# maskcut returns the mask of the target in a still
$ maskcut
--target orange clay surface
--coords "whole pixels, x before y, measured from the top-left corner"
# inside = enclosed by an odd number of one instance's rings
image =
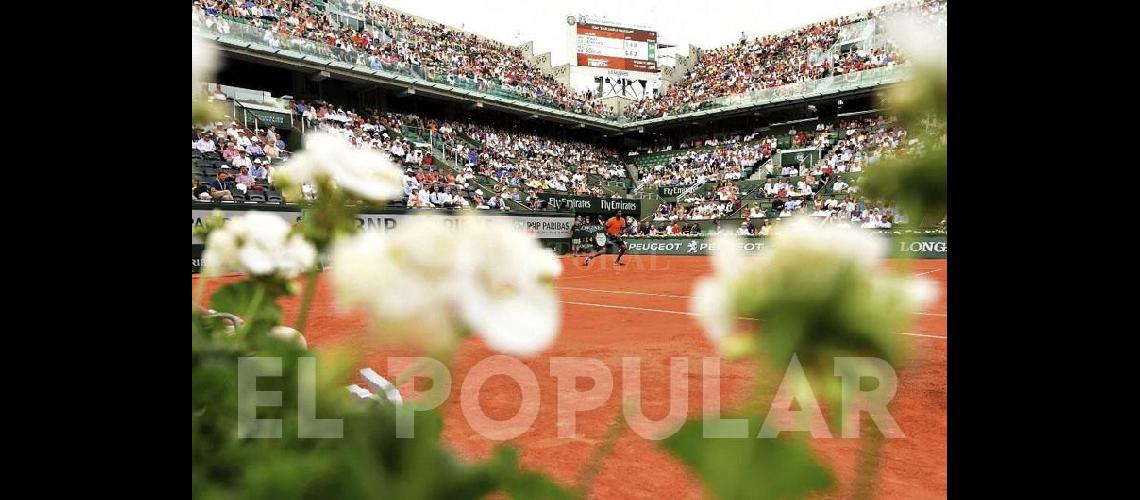
[[[562,302],[560,334],[552,347],[536,357],[520,360],[537,375],[540,399],[538,416],[532,425],[511,441],[519,447],[522,466],[544,472],[567,486],[572,486],[622,406],[622,357],[641,358],[641,406],[647,418],[658,419],[669,413],[669,358],[688,357],[688,416],[702,413],[702,358],[718,356],[694,317],[688,314],[688,298],[698,277],[712,273],[708,257],[626,255],[624,267],[615,267],[613,255],[605,255],[583,268],[581,258],[562,257],[564,272],[555,283]],[[906,328],[900,338],[909,348],[909,363],[898,369],[898,392],[888,408],[906,437],[885,442],[875,484],[876,498],[945,498],[947,494],[947,378],[946,260],[890,260],[883,263],[938,282],[942,296]],[[592,484],[589,497],[604,499],[655,498],[704,498],[702,484],[678,460],[652,442],[626,430]],[[460,394],[465,375],[477,362],[495,354],[476,338],[467,339],[455,357],[451,395],[443,406],[445,418],[444,440],[462,457],[484,459],[499,443],[476,432],[464,417],[463,406],[477,405],[489,418],[504,421],[519,412],[522,390],[511,378],[499,374],[486,379],[477,400],[462,400]],[[305,335],[310,348],[320,351],[345,347],[362,357],[360,363],[393,380],[397,374],[388,371],[388,356],[416,356],[415,349],[379,341],[371,331],[364,314],[337,312],[327,277],[320,280]],[[551,356],[593,357],[607,365],[613,377],[614,392],[598,408],[577,414],[575,438],[558,438],[556,410],[557,384],[549,369]],[[811,446],[835,474],[839,484],[821,498],[850,498],[860,440],[840,438],[828,408],[824,405],[833,438],[810,439]],[[723,412],[728,413],[742,406],[756,370],[751,362],[720,360],[720,388]],[[297,317],[298,297],[282,302],[287,326]],[[235,278],[209,280],[206,293]],[[399,387],[405,395],[414,393],[416,384],[412,380]],[[592,387],[588,379],[581,379],[575,387],[582,392]]]

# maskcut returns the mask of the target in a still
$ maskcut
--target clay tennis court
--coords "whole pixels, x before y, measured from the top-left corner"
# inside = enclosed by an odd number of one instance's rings
[[[603,256],[584,269],[580,259],[563,258],[564,274],[555,282],[562,302],[562,329],[553,347],[535,358],[521,360],[537,375],[542,402],[535,424],[511,442],[519,446],[522,466],[545,472],[568,486],[573,484],[621,408],[621,358],[641,357],[641,405],[647,418],[658,419],[668,414],[670,357],[689,358],[689,416],[702,413],[702,357],[717,356],[693,315],[688,314],[688,297],[698,277],[711,273],[711,260],[705,256],[626,256],[627,267],[613,267],[613,256]],[[883,263],[941,283],[941,297],[899,335],[909,348],[910,362],[899,370],[898,394],[888,408],[907,437],[885,442],[874,493],[880,498],[945,498],[947,494],[947,377],[946,260],[892,261]],[[695,476],[655,443],[628,431],[622,435],[591,486],[590,497],[604,499],[649,498],[703,498],[702,488]],[[460,401],[460,389],[467,371],[481,359],[495,354],[473,337],[460,348],[454,364],[451,396],[443,407],[446,421],[443,437],[460,456],[483,459],[500,443],[484,437],[467,425],[460,404],[478,404],[490,418],[505,420],[517,414],[522,390],[507,376],[493,376],[485,382],[478,401]],[[305,336],[311,349],[324,350],[344,346],[362,355],[361,368],[369,367],[392,379],[398,374],[387,372],[388,356],[415,356],[414,350],[376,341],[363,314],[337,314],[328,281],[321,279]],[[592,357],[601,360],[612,372],[615,391],[600,408],[578,414],[576,438],[557,438],[555,406],[556,384],[548,369],[550,356]],[[839,486],[823,498],[849,498],[855,470],[859,440],[835,438],[811,440],[812,446],[835,471]],[[740,406],[756,370],[750,362],[722,362],[720,372],[722,402],[726,413]],[[297,315],[298,299],[283,302],[287,326]],[[206,292],[211,292],[230,278],[209,281]],[[411,381],[399,387],[406,395],[413,391]]]

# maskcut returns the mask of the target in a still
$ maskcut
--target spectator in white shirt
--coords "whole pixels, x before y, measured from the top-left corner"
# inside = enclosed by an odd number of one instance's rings
[[[216,151],[217,147],[213,140],[209,139],[203,134],[195,144],[195,149],[196,149],[202,152],[209,152]]]
[[[768,179],[763,187],[765,195],[770,197],[776,195],[779,191],[779,186],[770,179]]]
[[[487,200],[487,205],[489,209],[507,210],[505,202],[499,193],[495,192],[491,198]]]
[[[431,204],[437,207],[445,207],[447,200],[443,197],[447,194],[441,190],[438,186],[434,185],[430,187],[429,200]]]
[[[431,203],[430,196],[428,192],[424,190],[418,190],[418,197],[420,202],[420,206],[425,207],[434,207],[435,205]]]
[[[239,169],[244,166],[247,167],[252,167],[252,161],[248,155],[245,151],[241,151],[238,156],[234,157],[231,161],[231,163],[235,168]]]
[[[757,230],[757,234],[760,236],[769,236],[770,234],[771,227],[768,220],[764,219],[761,226]]]

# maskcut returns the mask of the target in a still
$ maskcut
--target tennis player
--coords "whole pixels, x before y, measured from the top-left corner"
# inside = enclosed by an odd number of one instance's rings
[[[614,215],[607,220],[604,225],[604,241],[599,237],[599,249],[595,252],[587,256],[583,265],[587,267],[592,259],[606,252],[609,247],[616,246],[619,250],[615,263],[618,267],[626,265],[620,261],[627,250],[627,244],[619,237],[626,225],[626,221],[621,211],[617,211]]]

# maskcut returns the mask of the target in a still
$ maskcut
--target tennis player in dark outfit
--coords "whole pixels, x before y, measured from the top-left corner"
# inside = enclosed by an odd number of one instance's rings
[[[586,261],[582,265],[588,265],[596,256],[604,254],[606,249],[612,245],[618,247],[618,259],[613,261],[613,265],[627,265],[621,262],[621,256],[626,254],[626,241],[621,239],[621,231],[626,229],[626,219],[619,211],[609,219],[605,221],[605,245],[598,245],[597,252],[586,256]]]

